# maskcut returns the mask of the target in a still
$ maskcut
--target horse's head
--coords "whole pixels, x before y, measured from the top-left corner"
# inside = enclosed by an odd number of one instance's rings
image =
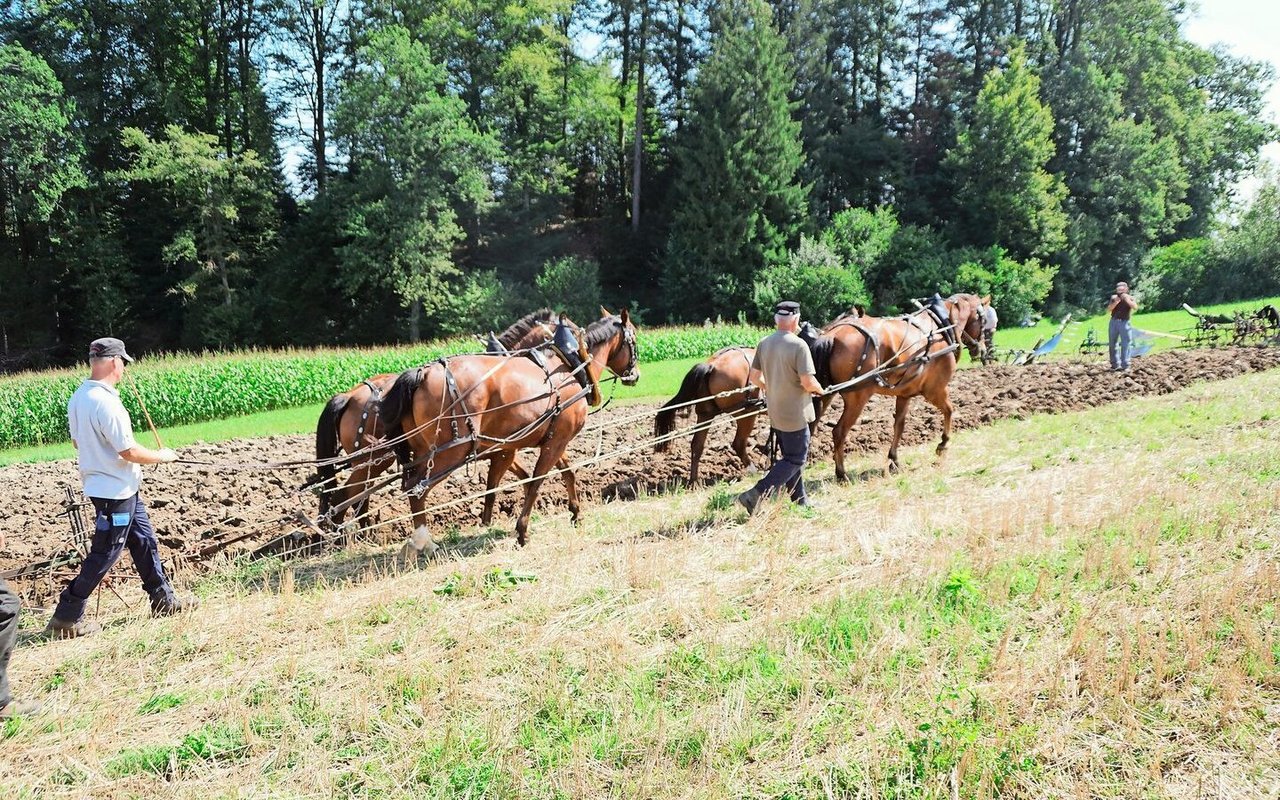
[[[956,333],[958,341],[966,347],[973,361],[980,360],[985,348],[982,337],[982,308],[991,302],[990,295],[983,297],[971,294],[956,294],[946,299],[945,303],[951,325]]]
[[[637,365],[638,353],[636,338],[636,329],[630,318],[629,311],[624,308],[619,316],[612,314],[602,307],[603,317],[589,327],[585,335],[586,342],[594,357],[601,353],[604,366],[617,375],[620,381],[627,386],[635,385],[639,379],[640,373]]]

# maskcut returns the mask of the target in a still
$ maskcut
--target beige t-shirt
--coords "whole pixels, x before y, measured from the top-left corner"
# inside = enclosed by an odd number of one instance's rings
[[[806,343],[794,334],[779,331],[763,339],[757,347],[752,365],[762,373],[766,384],[766,403],[772,427],[783,432],[793,432],[802,429],[815,419],[812,397],[801,385],[799,376],[816,374],[810,351]]]

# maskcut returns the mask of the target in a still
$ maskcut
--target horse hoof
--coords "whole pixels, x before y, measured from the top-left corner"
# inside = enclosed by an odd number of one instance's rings
[[[397,558],[397,562],[401,568],[406,568],[417,565],[420,552],[409,543],[406,542],[400,550]]]
[[[835,477],[836,481],[840,483],[848,483],[849,479],[847,475],[844,471],[840,470],[835,472]]]

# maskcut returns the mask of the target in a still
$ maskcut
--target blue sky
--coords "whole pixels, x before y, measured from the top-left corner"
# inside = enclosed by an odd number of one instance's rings
[[[1204,47],[1218,43],[1225,44],[1235,55],[1268,61],[1280,71],[1280,0],[1203,0],[1198,11],[1193,11],[1185,27],[1188,38]],[[1280,119],[1280,81],[1272,85],[1268,97],[1272,122]],[[1271,143],[1263,151],[1265,157],[1274,163],[1280,163],[1280,143]],[[1238,189],[1244,197],[1250,197],[1257,183],[1254,179],[1246,179]]]

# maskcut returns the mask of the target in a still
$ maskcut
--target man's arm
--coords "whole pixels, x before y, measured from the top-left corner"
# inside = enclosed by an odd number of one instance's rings
[[[1119,303],[1121,298],[1118,294],[1113,294],[1111,298],[1107,307],[1107,311],[1108,313],[1115,309]]]
[[[170,463],[178,459],[177,453],[168,447],[161,450],[154,450],[135,444],[134,446],[119,452],[120,457],[128,462],[143,465]]]
[[[767,388],[762,373],[759,369],[752,367],[750,370],[748,378],[748,384],[758,386],[763,390]]]
[[[802,374],[799,376],[801,385],[806,391],[815,396],[823,394],[823,389],[813,374]]]
[[[1131,293],[1126,293],[1122,298],[1124,302],[1128,305],[1131,311],[1136,309],[1138,305],[1136,299],[1134,299]]]

